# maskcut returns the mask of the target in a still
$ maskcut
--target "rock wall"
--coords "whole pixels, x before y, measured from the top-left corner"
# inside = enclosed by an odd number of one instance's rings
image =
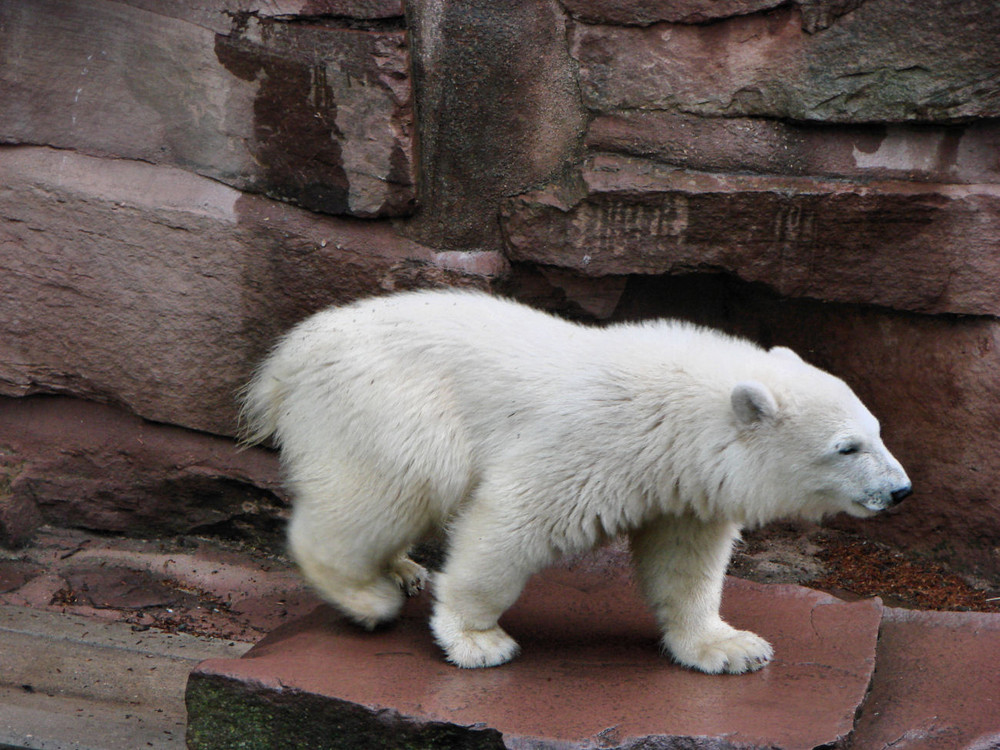
[[[769,344],[787,344],[849,380],[881,417],[887,440],[910,470],[918,492],[899,512],[854,528],[989,573],[1000,573],[1000,465],[994,445],[1000,414],[997,369],[1000,295],[1000,20],[993,3],[889,0],[538,0],[503,3],[487,0],[15,0],[0,7],[0,540],[21,544],[42,521],[137,533],[171,533],[244,524],[274,528],[285,511],[273,455],[263,450],[233,453],[236,391],[277,334],[315,309],[365,295],[428,285],[468,285],[504,292],[578,318],[621,320],[668,313],[720,326]]]

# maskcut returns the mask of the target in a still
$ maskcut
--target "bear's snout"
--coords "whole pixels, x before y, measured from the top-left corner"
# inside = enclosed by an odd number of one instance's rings
[[[895,506],[902,502],[904,499],[912,494],[912,485],[908,484],[904,486],[894,490],[891,493],[891,506],[889,507]]]

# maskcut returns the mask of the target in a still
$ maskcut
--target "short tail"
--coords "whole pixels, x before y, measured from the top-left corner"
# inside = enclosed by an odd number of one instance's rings
[[[260,444],[276,433],[278,425],[278,418],[286,398],[286,391],[280,379],[275,375],[272,361],[268,358],[258,369],[248,384],[240,389],[238,396],[240,407],[237,436],[241,445],[250,446]]]

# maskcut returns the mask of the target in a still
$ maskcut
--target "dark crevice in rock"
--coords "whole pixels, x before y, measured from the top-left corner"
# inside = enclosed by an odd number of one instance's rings
[[[236,514],[219,522],[191,528],[190,534],[227,541],[248,544],[255,549],[277,554],[283,554],[285,549],[285,519],[254,512]]]
[[[706,25],[735,18],[769,13],[786,6],[798,6],[801,13],[803,30],[811,34],[827,29],[841,17],[860,7],[866,0],[718,0],[710,3],[703,0],[689,0],[685,2],[665,3],[646,0],[632,0],[628,2],[603,2],[599,0],[559,0],[564,8],[574,20],[586,23],[645,27],[660,23],[669,23],[683,25]]]
[[[259,11],[230,11],[226,13],[232,20],[234,31],[242,31],[247,27],[251,19],[256,19],[264,24],[271,23],[292,26],[296,25],[321,27],[331,29],[384,32],[389,31],[403,31],[407,28],[405,15],[370,18],[360,18],[353,16],[320,13],[266,14]]]

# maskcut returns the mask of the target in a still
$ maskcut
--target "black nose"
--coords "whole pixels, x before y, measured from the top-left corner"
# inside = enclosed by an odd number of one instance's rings
[[[895,490],[891,493],[892,505],[896,505],[898,504],[912,493],[912,488],[911,484]]]

